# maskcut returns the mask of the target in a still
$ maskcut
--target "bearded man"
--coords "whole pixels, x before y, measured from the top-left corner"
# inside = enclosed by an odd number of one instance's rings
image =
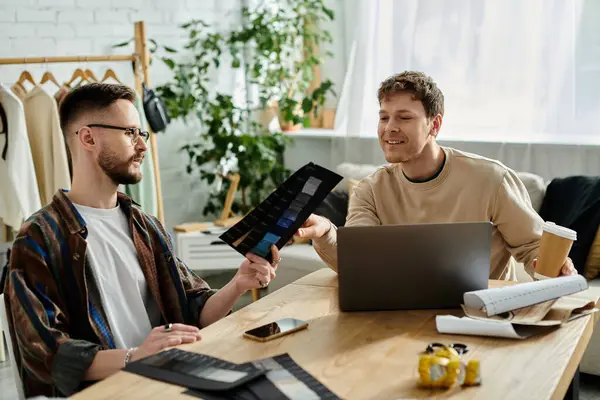
[[[169,234],[155,217],[141,211],[132,200],[117,190],[120,184],[135,184],[143,178],[139,168],[143,161],[149,133],[140,129],[140,116],[134,105],[135,93],[126,86],[95,83],[76,88],[66,96],[60,106],[61,127],[72,158],[73,174],[71,191],[57,191],[51,203],[31,216],[22,227],[13,245],[5,294],[11,336],[16,352],[16,366],[22,379],[26,397],[41,395],[50,397],[69,396],[85,387],[122,369],[127,363],[156,353],[167,347],[200,340],[200,329],[227,315],[240,296],[248,290],[266,286],[275,275],[278,257],[277,249],[273,246],[273,264],[253,254],[248,255],[231,281],[218,291],[212,289],[175,256]]]

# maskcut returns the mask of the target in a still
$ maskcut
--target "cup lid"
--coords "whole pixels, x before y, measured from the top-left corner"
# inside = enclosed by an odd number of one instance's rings
[[[571,229],[557,225],[553,222],[548,221],[544,223],[543,228],[546,231],[555,235],[569,239],[575,241],[577,240],[577,232]]]

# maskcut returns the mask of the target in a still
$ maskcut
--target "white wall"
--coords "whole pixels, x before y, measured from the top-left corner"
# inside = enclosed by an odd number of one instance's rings
[[[198,18],[222,27],[239,23],[240,0],[4,0],[0,0],[0,57],[22,57],[68,55],[98,55],[133,52],[133,47],[113,49],[112,45],[133,37],[133,22],[140,20],[145,21],[148,37],[175,48],[181,48],[184,39],[178,25],[191,19]],[[197,123],[187,126],[178,121],[172,124],[165,133],[158,134],[159,157],[166,221],[169,227],[182,222],[203,219],[202,211],[208,192],[196,176],[189,176],[185,171],[187,156],[177,150],[189,140],[197,129]],[[123,83],[133,85],[133,74],[129,63],[83,63],[73,64],[30,65],[26,67],[38,81],[45,70],[50,70],[59,81],[68,81],[74,69],[81,66],[91,69],[100,79],[107,67],[112,68]],[[334,80],[338,94],[341,90],[345,65],[343,34],[343,0],[327,0],[336,13],[336,22],[327,25],[335,39],[334,45],[329,47],[336,55],[324,68],[322,77]],[[230,90],[236,85],[236,78],[223,62],[214,83],[219,89]],[[159,85],[170,78],[169,70],[160,61],[152,64],[150,72],[152,85]],[[11,84],[15,82],[23,69],[22,65],[0,66],[0,82]],[[335,99],[330,99],[328,106],[335,106]]]
[[[133,37],[133,23],[139,20],[145,21],[148,37],[176,48],[181,48],[183,42],[182,31],[178,25],[193,18],[199,18],[222,25],[239,22],[239,0],[5,0],[0,0],[0,57],[18,57],[72,55],[100,55],[133,52],[133,47],[113,49],[112,45]],[[175,121],[166,132],[158,135],[159,160],[167,226],[200,218],[207,191],[196,178],[185,173],[186,156],[177,150],[193,135],[194,128]],[[51,70],[59,81],[69,80],[75,67],[82,66],[89,68],[100,78],[108,67],[113,68],[122,83],[133,85],[133,75],[130,63],[81,63],[71,64],[31,65],[26,67],[38,81],[46,69]],[[169,70],[161,62],[153,63],[150,72],[152,85],[159,85],[170,78]],[[24,66],[0,66],[0,81],[11,84],[16,81]],[[230,70],[221,67],[216,85],[234,84]]]

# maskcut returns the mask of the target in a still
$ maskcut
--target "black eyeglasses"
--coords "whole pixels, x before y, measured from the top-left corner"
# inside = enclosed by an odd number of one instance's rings
[[[120,127],[111,125],[99,124],[89,124],[85,126],[92,127],[98,127],[108,129],[120,130],[125,131],[128,136],[130,137],[132,145],[135,146],[138,142],[139,138],[142,138],[144,142],[148,141],[150,135],[148,131],[143,131],[139,128],[125,127]],[[75,133],[78,134],[79,130]]]

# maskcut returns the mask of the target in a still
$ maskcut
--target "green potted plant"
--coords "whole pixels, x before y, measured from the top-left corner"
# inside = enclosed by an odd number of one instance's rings
[[[334,19],[334,12],[326,6],[323,0],[286,0],[277,2],[277,7],[266,1],[253,8],[243,7],[242,14],[244,23],[240,29],[231,32],[227,39],[228,45],[234,58],[242,48],[248,50],[247,64],[248,82],[258,88],[261,109],[276,111],[283,131],[295,130],[309,125],[311,112],[318,112],[323,105],[327,95],[334,94],[332,81],[328,80],[315,84],[315,71],[323,63],[323,56],[332,56],[331,52],[319,52],[319,48],[332,41],[330,33],[322,28],[323,24]]]
[[[317,28],[320,21],[333,18],[333,12],[325,7],[322,0],[284,1],[273,7],[264,2],[253,8],[243,7],[242,14],[244,23],[240,27],[224,32],[217,32],[202,20],[193,20],[180,26],[186,31],[187,40],[181,55],[175,49],[158,44],[151,40],[153,57],[160,59],[171,69],[174,78],[155,89],[166,103],[171,119],[196,117],[201,123],[201,129],[196,140],[181,147],[188,155],[187,173],[196,173],[211,186],[223,172],[234,172],[240,175],[239,194],[231,207],[233,212],[244,214],[251,210],[289,176],[289,171],[284,167],[283,154],[291,138],[280,132],[271,133],[266,125],[257,118],[257,111],[278,109],[282,127],[293,126],[307,122],[310,114],[323,104],[327,95],[333,92],[331,82],[327,80],[312,88],[314,68],[323,61],[316,51],[316,46],[331,39],[330,34]],[[247,89],[251,88],[258,92],[258,101],[247,98],[244,104],[236,104],[231,94],[210,90],[211,72],[220,67],[223,60],[229,60],[233,69],[243,68]],[[225,179],[211,194],[203,211],[204,215],[217,213],[222,209],[230,182]],[[125,46],[127,42],[115,46]]]

